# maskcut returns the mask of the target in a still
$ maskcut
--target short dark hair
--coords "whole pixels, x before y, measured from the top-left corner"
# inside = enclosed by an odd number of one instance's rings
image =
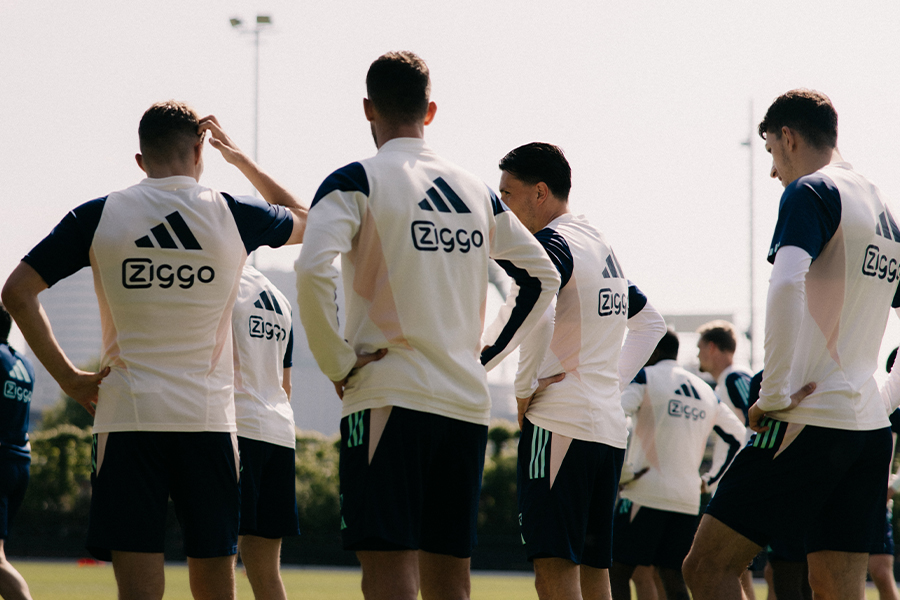
[[[0,343],[7,343],[9,334],[11,330],[12,320],[11,316],[0,303]]]
[[[778,97],[769,108],[758,128],[759,135],[764,140],[770,132],[780,137],[782,127],[786,126],[800,134],[813,147],[821,150],[837,147],[838,117],[835,109],[829,98],[821,92],[802,88],[790,91]]]
[[[394,51],[382,55],[371,64],[367,73],[366,82],[368,98],[381,117],[396,124],[410,124],[424,119],[428,110],[431,86],[429,69],[423,59],[409,51]]]
[[[674,330],[668,329],[658,343],[655,352],[660,360],[668,359],[677,360],[679,345],[679,340],[677,335]]]
[[[153,104],[143,115],[139,125],[140,152],[152,160],[163,161],[183,157],[199,140],[199,117],[196,111],[184,102],[170,100]]]
[[[734,353],[736,349],[737,342],[734,327],[730,322],[722,320],[714,320],[701,326],[698,332],[700,335],[700,341],[714,344],[720,351]]]
[[[501,170],[509,173],[518,179],[531,185],[544,182],[550,190],[553,195],[562,200],[567,200],[571,187],[571,169],[562,149],[552,144],[540,142],[533,142],[514,149],[500,160],[499,166]]]

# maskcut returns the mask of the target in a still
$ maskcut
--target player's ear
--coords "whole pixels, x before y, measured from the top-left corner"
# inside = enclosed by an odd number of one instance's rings
[[[140,169],[146,173],[146,170],[143,163],[143,158],[141,154],[140,153],[136,153],[135,155],[135,159]]]
[[[424,125],[429,125],[433,120],[437,110],[436,102],[430,101],[428,107],[424,120]]]
[[[549,196],[549,188],[545,183],[541,181],[536,184],[535,186],[537,194],[537,199],[538,203],[544,202]]]
[[[371,122],[375,120],[375,111],[373,103],[368,98],[364,98],[363,103],[364,113],[368,121]]]

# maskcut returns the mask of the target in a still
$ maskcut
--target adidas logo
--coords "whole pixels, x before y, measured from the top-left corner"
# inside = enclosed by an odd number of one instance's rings
[[[284,314],[274,295],[264,290],[260,294],[259,298],[254,303],[254,307],[277,313],[279,315]]]
[[[181,243],[185,250],[201,250],[202,248],[178,210],[165,217],[166,221],[174,234]],[[136,246],[140,248],[155,248],[154,238],[159,248],[168,249],[175,249],[179,248],[165,223],[161,223],[151,229],[152,239],[150,235],[144,236],[135,241]]]
[[[455,212],[460,214],[471,213],[470,209],[448,184],[440,176],[433,182],[438,189],[431,187],[426,192],[427,197],[418,203],[418,206],[425,211],[435,211],[447,213]],[[437,191],[443,192],[443,196]]]
[[[616,258],[613,252],[611,251],[606,260],[606,266],[602,272],[603,278],[625,278],[623,271]]]
[[[879,215],[878,222],[876,225],[876,234],[890,240],[900,242],[900,230],[886,207],[885,210]]]
[[[18,359],[13,367],[9,372],[9,377],[25,383],[32,383],[32,381],[25,366],[20,359]]]
[[[692,397],[698,400],[700,399],[700,395],[691,383],[686,382],[674,391],[674,394],[677,395],[689,397]]]

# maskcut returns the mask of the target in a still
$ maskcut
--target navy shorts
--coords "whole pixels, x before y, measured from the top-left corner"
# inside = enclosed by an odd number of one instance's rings
[[[892,450],[890,428],[866,431],[851,431],[788,423],[766,419],[769,431],[755,434],[727,470],[706,512],[758,545],[765,547],[773,540],[777,543],[796,546],[803,539],[804,554],[825,550],[868,553],[875,541],[883,538],[888,471]]]
[[[238,437],[241,466],[241,513],[239,534],[275,539],[299,534],[298,513],[296,497],[295,449],[242,437]]]
[[[529,560],[552,557],[565,559],[599,569],[609,569],[612,559],[612,524],[615,501],[625,451],[605,444],[572,439],[534,426],[526,417],[518,447],[517,482],[520,525],[523,543]]]
[[[681,571],[682,564],[690,550],[699,520],[698,516],[640,506],[627,499],[621,499],[617,504],[614,524],[613,557],[616,562],[631,566],[644,565]]]
[[[114,432],[94,435],[92,491],[87,548],[96,559],[110,560],[112,551],[163,553],[167,507],[170,496],[183,533],[185,555],[194,558],[207,558],[234,555],[237,550],[240,497],[236,435],[228,432]]]
[[[25,457],[17,457],[0,459],[0,540],[8,539],[12,523],[25,495],[30,475],[30,459]]]
[[[353,551],[419,550],[463,558],[469,558],[476,542],[476,528],[488,427],[433,414],[396,407],[385,407],[360,411],[341,419],[340,477],[341,523],[344,548]]]

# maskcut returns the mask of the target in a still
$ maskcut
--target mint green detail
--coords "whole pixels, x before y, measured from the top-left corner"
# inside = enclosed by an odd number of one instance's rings
[[[550,438],[550,432],[546,431],[539,427],[535,426],[532,439],[531,458],[529,470],[530,479],[542,478],[545,476],[546,458],[546,446]]]
[[[775,426],[770,428],[772,435],[769,446],[769,450],[770,449],[774,448],[775,444],[781,424],[781,421],[775,421]]]
[[[348,416],[348,426],[349,430],[347,447],[351,448],[359,446],[363,443],[364,433],[364,415],[365,411],[359,411]]]
[[[345,522],[343,517],[341,517],[341,521],[340,530],[348,529],[347,528],[347,526]]]

